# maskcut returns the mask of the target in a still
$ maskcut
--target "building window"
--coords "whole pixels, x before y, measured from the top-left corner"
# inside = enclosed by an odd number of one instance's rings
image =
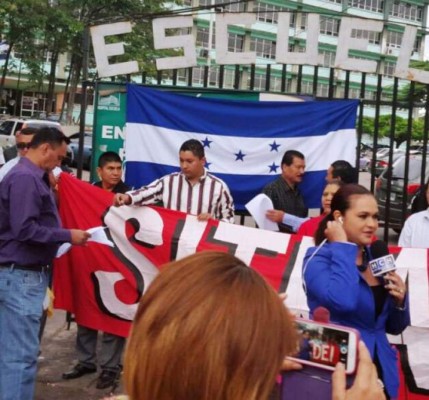
[[[383,75],[387,76],[388,77],[393,77],[396,65],[396,63],[391,61],[384,61],[383,64]]]
[[[307,14],[298,12],[291,12],[290,15],[290,28],[295,29],[297,30],[295,31],[306,30],[307,28]]]
[[[342,0],[327,0],[330,2],[340,4],[342,3]]]
[[[267,90],[266,89],[266,75],[264,74],[255,74],[254,83],[254,90],[263,91]],[[279,77],[271,76],[270,79],[270,84],[269,91],[277,91],[277,92],[281,91],[281,78]]]
[[[366,90],[364,93],[365,99],[370,100],[376,100],[376,92],[374,91]],[[391,100],[391,96],[389,96],[390,101]],[[360,90],[359,91],[360,93]]]
[[[256,38],[251,38],[250,47],[250,51],[255,51],[258,58],[259,57],[270,59],[275,59],[276,49],[276,42],[271,40]]]
[[[209,46],[209,28],[198,27],[197,29],[196,38],[196,46],[199,47],[208,48]],[[214,47],[215,43],[215,29],[213,29],[212,42],[212,47]]]
[[[379,45],[380,43],[381,32],[370,31],[358,29],[352,29],[352,32],[351,37],[356,38],[360,38],[367,39],[369,43]]]
[[[403,34],[399,32],[388,31],[387,34],[387,46],[390,48],[399,48],[401,47],[402,39]]]
[[[282,7],[268,4],[262,3],[258,1],[254,4],[254,8],[253,11],[257,13],[257,20],[263,22],[275,24],[277,24],[278,20],[278,12],[284,10]]]
[[[390,15],[396,17],[407,20],[421,22],[423,17],[423,7],[398,1],[393,2],[390,12]]]
[[[245,2],[239,2],[241,3],[230,4],[222,6],[223,10],[223,11],[234,12],[241,12],[245,11]],[[211,4],[211,0],[199,0],[199,6],[210,6]],[[225,4],[225,0],[215,0],[214,4],[217,5],[221,5]]]
[[[302,81],[301,84],[301,93],[308,94],[313,94],[313,82],[311,81]]]
[[[224,6],[224,11],[233,12],[242,12],[246,11],[246,10],[245,6],[246,2],[237,2],[237,3]],[[216,0],[215,4],[223,4],[226,2],[223,0]]]
[[[323,84],[321,83],[317,85],[317,96],[322,97],[328,97],[329,95],[329,85],[327,84]]]
[[[420,53],[422,46],[422,37],[417,36],[415,41],[414,44],[413,51],[419,53]]]
[[[192,86],[204,86],[204,78],[205,68],[202,66],[192,67]],[[219,67],[215,66],[210,66],[208,74],[208,86],[215,87],[219,87]],[[224,75],[223,88],[233,88],[234,80],[234,75],[235,71],[226,69],[224,71]],[[177,69],[177,76],[178,82],[181,82],[187,84],[188,80],[189,73],[189,69],[188,68],[184,69]]]
[[[298,19],[300,28],[302,30],[306,30],[307,28],[307,14],[300,14]]]
[[[52,52],[45,50],[44,51],[44,56],[43,54],[44,60],[47,63],[51,62],[52,58]]]
[[[348,94],[348,98],[353,99],[359,99],[360,97],[360,89],[356,88],[353,88],[349,87]],[[343,98],[345,95],[345,90],[344,86],[342,86],[338,89],[337,94],[337,96],[341,98]]]
[[[340,21],[338,19],[322,16],[320,18],[320,33],[323,34],[333,36],[338,36],[339,30],[339,23]]]
[[[354,7],[365,10],[375,12],[383,12],[384,0],[349,0],[349,6]]]
[[[295,28],[295,26],[297,19],[297,15],[294,11],[294,13],[291,13],[290,18],[290,22],[289,27],[291,28]]]
[[[324,50],[319,53],[323,56],[323,60],[322,65],[324,67],[333,67],[335,62],[336,53],[335,52],[327,51]]]
[[[243,50],[244,39],[244,35],[241,35],[230,33],[228,35],[228,51],[233,52],[242,52]]]
[[[223,86],[225,88],[230,89],[234,88],[235,76],[235,71],[230,69],[224,69]]]

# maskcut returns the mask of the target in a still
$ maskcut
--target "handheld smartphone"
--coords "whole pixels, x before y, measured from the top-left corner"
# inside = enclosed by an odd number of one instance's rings
[[[357,353],[359,338],[359,333],[355,329],[327,323],[323,323],[297,318],[295,321],[299,337],[296,354],[288,358],[303,364],[332,371],[334,371],[337,363],[342,362],[345,366],[346,374],[352,374],[356,369],[358,353]]]

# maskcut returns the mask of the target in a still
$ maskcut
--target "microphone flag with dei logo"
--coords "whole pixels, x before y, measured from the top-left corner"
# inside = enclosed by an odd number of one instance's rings
[[[386,243],[380,240],[376,240],[371,244],[370,249],[371,255],[373,259],[369,262],[369,266],[373,276],[377,277],[385,275],[387,273],[396,269],[394,256],[390,254]]]

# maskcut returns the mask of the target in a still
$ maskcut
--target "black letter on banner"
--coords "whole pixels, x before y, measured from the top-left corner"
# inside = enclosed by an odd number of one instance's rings
[[[289,256],[288,263],[287,261],[286,267],[283,274],[279,292],[281,293],[285,292],[288,286],[290,278],[294,268],[301,243],[302,242],[295,242],[293,245],[291,250],[288,250]]]
[[[226,247],[228,248],[228,253],[233,255],[237,252],[236,251],[238,245],[233,243],[220,240],[214,238],[217,228],[216,226],[212,226],[209,231],[209,232],[207,236],[207,243],[210,243]]]

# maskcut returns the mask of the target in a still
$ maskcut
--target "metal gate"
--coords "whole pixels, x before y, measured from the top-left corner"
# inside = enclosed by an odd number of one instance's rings
[[[156,78],[149,77],[144,73],[136,79],[132,76],[127,76],[126,80],[153,86],[205,89],[210,91],[251,93],[259,92],[308,97],[321,101],[325,100],[357,98],[360,103],[357,118],[358,145],[356,151],[356,168],[365,168],[370,175],[370,190],[376,194],[380,212],[380,225],[384,227],[384,240],[388,240],[388,230],[393,227],[398,233],[411,210],[411,202],[419,193],[419,187],[425,184],[429,176],[427,168],[429,120],[429,99],[427,95],[429,86],[386,76],[353,72],[315,66],[297,66],[283,65],[275,70],[268,64],[262,70],[254,65],[216,66],[202,66],[178,70],[158,71]],[[417,118],[422,120],[423,127],[418,149],[412,143],[413,123]],[[398,138],[397,115],[405,118],[406,124],[405,131],[402,121],[402,138],[404,142],[400,150],[395,149],[395,142]],[[373,132],[364,132],[364,117],[368,114],[374,115]],[[380,130],[380,118],[388,119],[389,127],[387,135],[384,128],[384,139]],[[384,163],[380,166],[377,154],[383,140],[385,148]],[[400,176],[395,175],[395,166],[400,162]],[[370,134],[370,143],[364,141],[365,134]],[[379,177],[383,164],[385,168]],[[366,166],[364,156],[368,157]],[[410,161],[413,173],[411,177]],[[198,80],[193,79],[198,75]]]

